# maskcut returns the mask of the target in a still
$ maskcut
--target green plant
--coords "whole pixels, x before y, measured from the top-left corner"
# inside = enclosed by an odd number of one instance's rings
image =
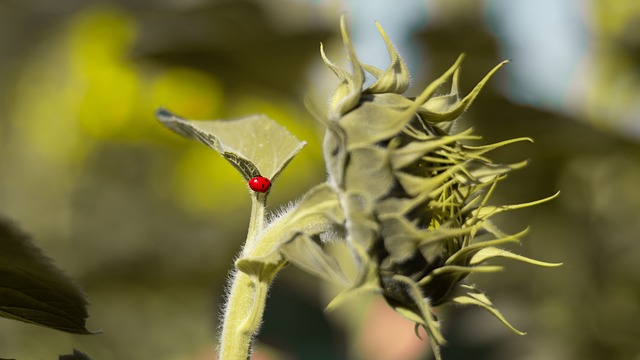
[[[504,62],[492,69],[467,96],[460,97],[457,84],[462,56],[441,76],[433,82],[414,100],[402,96],[410,84],[406,67],[383,30],[377,25],[390,53],[391,64],[385,71],[359,62],[342,17],[342,36],[353,71],[349,73],[328,60],[321,48],[322,58],[339,79],[339,85],[331,97],[328,114],[316,116],[327,128],[323,147],[328,177],[327,181],[312,188],[294,205],[281,211],[271,222],[265,224],[265,210],[268,192],[251,192],[252,210],[247,240],[236,262],[225,310],[218,358],[226,360],[246,359],[259,328],[269,286],[276,275],[288,262],[325,279],[345,284],[346,289],[329,304],[330,309],[349,296],[364,291],[379,293],[398,312],[426,330],[436,359],[440,359],[440,346],[446,342],[431,308],[448,303],[479,306],[489,311],[514,332],[523,334],[508,323],[485,295],[463,279],[471,273],[499,271],[502,267],[486,265],[486,261],[500,256],[543,266],[557,266],[514,254],[497,246],[518,241],[527,231],[511,234],[502,233],[488,219],[505,211],[539,204],[556,196],[524,204],[492,206],[487,201],[497,185],[510,171],[523,167],[527,163],[497,164],[485,157],[486,153],[511,143],[531,140],[520,138],[482,146],[470,146],[467,142],[480,139],[469,130],[457,133],[451,132],[451,125],[468,107],[492,75]],[[273,121],[261,115],[231,121],[189,121],[161,109],[156,113],[161,122],[181,135],[193,138],[213,148],[232,164],[247,181],[257,176],[267,177],[277,186],[277,176],[304,144]],[[349,279],[343,274],[337,261],[322,248],[329,241],[340,241],[347,245],[360,272],[355,279]],[[365,70],[378,80],[363,91]],[[450,93],[435,96],[437,90],[452,78]]]
[[[93,334],[98,333],[86,329],[87,309],[87,301],[84,293],[76,281],[63,272],[41,249],[36,246],[31,238],[10,220],[0,216],[0,317],[16,320],[65,332],[76,334]],[[74,355],[61,355],[60,359],[81,360],[90,358],[78,350],[74,350]]]

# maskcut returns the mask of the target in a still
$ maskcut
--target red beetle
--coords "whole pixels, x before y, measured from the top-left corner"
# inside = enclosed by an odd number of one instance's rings
[[[260,176],[256,176],[256,177],[251,178],[248,183],[250,188],[254,191],[263,193],[267,192],[270,188],[271,186],[271,182],[268,178]]]

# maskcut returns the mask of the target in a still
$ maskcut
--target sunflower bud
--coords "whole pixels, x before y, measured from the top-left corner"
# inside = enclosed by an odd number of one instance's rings
[[[490,151],[515,142],[531,140],[525,137],[482,146],[469,146],[468,141],[480,139],[469,130],[458,133],[449,132],[450,126],[469,106],[489,79],[505,62],[499,64],[486,75],[469,94],[461,98],[457,86],[462,56],[441,76],[433,82],[415,99],[402,96],[409,83],[409,75],[406,67],[382,28],[377,25],[390,55],[391,65],[385,70],[359,63],[342,17],[341,22],[342,37],[353,72],[345,71],[330,61],[321,49],[322,58],[339,79],[339,85],[331,97],[327,118],[324,151],[330,183],[336,193],[345,219],[346,240],[360,267],[360,274],[353,287],[337,297],[330,307],[354,291],[371,290],[381,293],[389,304],[398,312],[426,330],[436,357],[440,359],[439,348],[445,341],[431,308],[446,303],[470,304],[485,308],[516,333],[522,334],[507,322],[484,294],[463,280],[471,273],[498,271],[501,267],[485,265],[485,261],[497,257],[509,258],[543,266],[560,265],[537,261],[511,253],[498,247],[506,243],[519,241],[526,231],[511,235],[503,233],[488,221],[490,217],[508,210],[534,205],[552,198],[516,205],[490,206],[487,202],[497,183],[511,171],[523,167],[526,163],[496,164],[484,155]],[[370,87],[363,89],[365,70],[377,79]],[[435,95],[437,90],[450,81],[450,91],[443,95]]]

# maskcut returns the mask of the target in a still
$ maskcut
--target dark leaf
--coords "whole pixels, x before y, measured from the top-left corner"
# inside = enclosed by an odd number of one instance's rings
[[[73,354],[67,355],[61,355],[59,356],[59,360],[91,360],[91,358],[87,355],[86,354],[75,349],[74,350]]]
[[[53,264],[52,260],[33,244],[30,238],[14,225],[6,219],[0,217],[0,316],[72,333],[87,334],[92,333],[85,328],[85,321],[88,316],[86,308],[87,302],[84,295],[78,285],[68,276]]]

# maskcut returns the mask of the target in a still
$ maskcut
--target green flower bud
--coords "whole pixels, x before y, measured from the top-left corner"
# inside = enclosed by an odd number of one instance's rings
[[[469,106],[489,79],[505,62],[499,64],[487,74],[467,96],[460,97],[457,86],[462,56],[440,77],[433,82],[415,99],[402,96],[409,83],[407,68],[382,28],[377,25],[389,52],[391,65],[384,70],[360,63],[352,45],[343,17],[341,21],[342,36],[353,71],[349,72],[339,68],[322,53],[323,60],[339,79],[339,85],[331,97],[326,123],[324,150],[330,184],[336,193],[343,213],[346,239],[360,267],[360,274],[353,287],[337,297],[330,308],[352,292],[367,290],[379,292],[395,310],[425,329],[429,336],[436,358],[440,359],[439,348],[445,341],[431,308],[446,303],[471,304],[485,308],[516,333],[522,334],[506,321],[485,295],[463,280],[471,273],[498,271],[501,267],[485,265],[485,261],[497,257],[504,257],[544,266],[560,265],[537,261],[511,253],[498,247],[506,243],[519,241],[526,231],[511,235],[503,233],[489,221],[490,217],[508,210],[534,205],[548,200],[556,196],[524,204],[496,206],[486,205],[496,185],[511,171],[525,166],[526,162],[511,164],[496,164],[484,156],[487,152],[515,142],[531,140],[520,138],[483,146],[465,145],[470,140],[478,140],[469,130],[458,133],[449,133],[450,126]],[[364,70],[378,80],[368,88],[363,89]],[[452,84],[448,94],[436,96],[435,92],[450,80]]]

